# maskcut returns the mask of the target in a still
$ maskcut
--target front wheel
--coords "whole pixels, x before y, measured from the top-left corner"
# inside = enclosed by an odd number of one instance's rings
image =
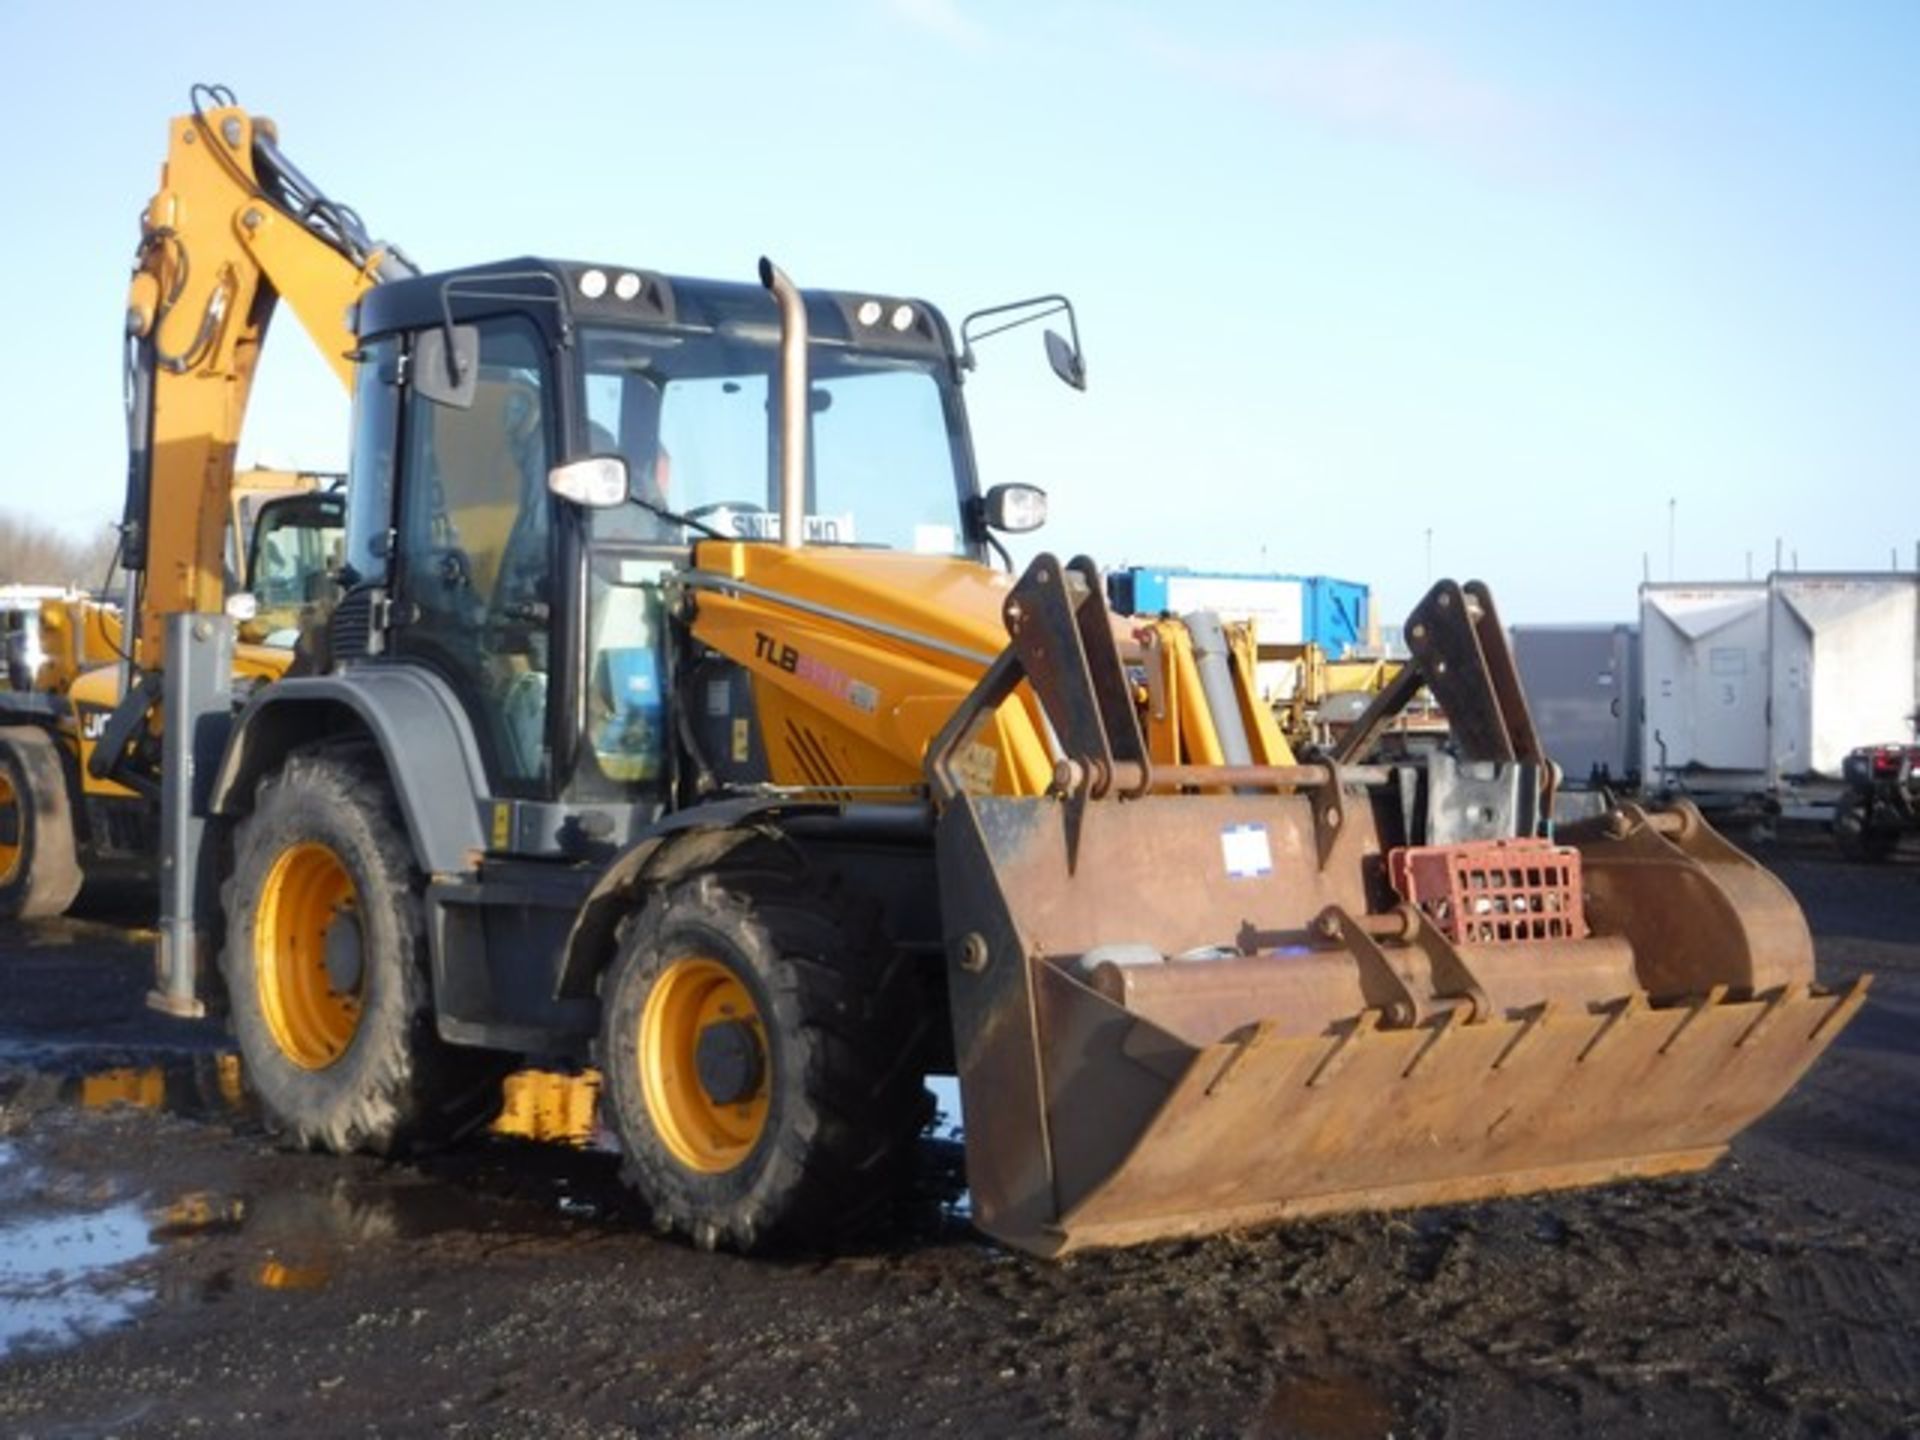
[[[233,872],[226,891],[227,941],[221,960],[235,1034],[249,1080],[270,1121],[298,1144],[341,1152],[397,1153],[417,1144],[457,1138],[498,1113],[503,1059],[446,1045],[436,1033],[415,866],[384,771],[333,752],[298,753],[259,786],[253,811],[235,830]]]
[[[776,863],[732,862],[659,891],[625,929],[616,959],[603,979],[600,1057],[606,1098],[625,1154],[625,1177],[646,1201],[660,1230],[684,1234],[704,1248],[752,1249],[771,1242],[829,1246],[873,1221],[898,1194],[927,1113],[920,1061],[923,1024],[910,965],[884,939],[872,917],[804,874]]]

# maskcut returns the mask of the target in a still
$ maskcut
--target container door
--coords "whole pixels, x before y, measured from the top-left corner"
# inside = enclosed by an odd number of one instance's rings
[[[1675,781],[1689,772],[1729,772],[1763,781],[1768,767],[1768,619],[1766,586],[1649,587],[1643,590],[1642,628],[1648,707],[1643,738],[1645,767],[1659,781]]]
[[[1861,745],[1905,740],[1911,732],[1908,718],[1915,708],[1916,582],[1912,576],[1829,576],[1785,575],[1771,581],[1774,658],[1772,693],[1774,720],[1773,762],[1779,778],[1838,778],[1846,752]]]

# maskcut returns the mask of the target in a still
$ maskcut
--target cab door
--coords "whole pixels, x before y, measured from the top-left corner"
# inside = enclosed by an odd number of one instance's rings
[[[478,322],[478,374],[470,403],[444,403],[409,385],[402,419],[400,484],[395,513],[395,582],[392,653],[434,669],[451,683],[471,718],[495,795],[530,798],[552,795],[554,760],[549,718],[555,709],[554,618],[557,611],[554,501],[546,489],[546,475],[556,456],[558,431],[547,350],[534,325],[511,315]]]

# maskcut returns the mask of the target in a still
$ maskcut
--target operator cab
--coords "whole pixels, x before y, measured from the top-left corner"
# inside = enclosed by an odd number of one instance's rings
[[[524,260],[383,284],[363,298],[343,596],[330,629],[335,662],[378,664],[390,656],[433,669],[452,689],[472,721],[493,796],[514,807],[509,825],[489,824],[499,850],[556,854],[621,842],[665,808],[674,780],[663,700],[673,659],[663,583],[702,538],[778,542],[781,486],[780,319],[775,299],[759,285],[677,279],[618,267]],[[939,311],[917,299],[814,291],[804,297],[810,333],[805,543],[986,560],[988,513],[979,496],[952,337]],[[570,504],[548,488],[555,467],[594,457],[623,461],[626,495]],[[582,827],[583,805],[602,817]]]

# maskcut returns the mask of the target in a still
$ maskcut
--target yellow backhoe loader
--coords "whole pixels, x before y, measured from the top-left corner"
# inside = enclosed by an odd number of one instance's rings
[[[979,487],[961,391],[979,340],[1033,318],[1066,316],[1046,347],[1056,374],[1086,382],[1072,307],[1055,296],[948,321],[923,299],[868,290],[801,290],[767,260],[755,285],[672,276],[632,265],[525,258],[371,285],[339,346],[358,360],[342,586],[319,670],[261,687],[236,708],[217,587],[177,590],[142,641],[165,656],[163,837],[168,868],[153,1003],[178,1014],[224,1005],[264,1113],[295,1144],[391,1152],[453,1136],[489,1117],[513,1064],[596,1066],[627,1174],[660,1227],[704,1245],[828,1244],[887,1205],[926,1117],[926,1074],[958,1072],[975,1222],[1003,1242],[1046,1255],[1356,1207],[1413,1205],[1701,1168],[1787,1091],[1863,1000],[1817,986],[1807,925],[1785,889],[1685,808],[1625,808],[1549,836],[1552,783],[1491,598],[1481,585],[1437,584],[1407,621],[1411,657],[1325,759],[1300,764],[1254,687],[1252,650],[1205,615],[1125,625],[1109,613],[1092,563],[1041,555],[1016,576],[993,565],[1000,535],[1040,524],[1045,496],[1028,486]],[[258,172],[264,126],[220,96],[174,132]],[[1377,744],[1423,686],[1448,716],[1446,743],[1410,752]],[[262,302],[249,295],[184,322],[199,346],[226,347]],[[203,243],[183,211],[166,246]]]

